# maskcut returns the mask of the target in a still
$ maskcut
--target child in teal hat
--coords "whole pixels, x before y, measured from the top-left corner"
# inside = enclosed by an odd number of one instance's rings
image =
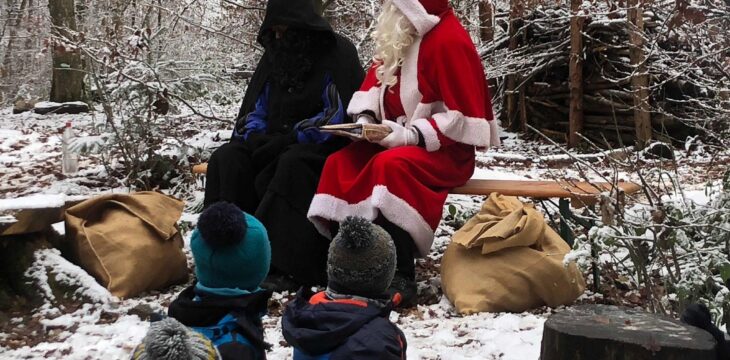
[[[168,315],[208,337],[217,348],[223,359],[256,359],[265,358],[265,351],[268,346],[264,341],[261,318],[266,312],[271,292],[259,287],[269,271],[271,251],[266,229],[256,218],[242,211],[236,205],[220,201],[208,207],[201,215],[192,236],[190,246],[194,258],[197,283],[186,289],[170,304]]]

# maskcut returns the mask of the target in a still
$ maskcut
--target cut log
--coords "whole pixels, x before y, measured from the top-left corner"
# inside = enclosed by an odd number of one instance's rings
[[[716,359],[715,341],[709,333],[667,317],[628,308],[604,305],[582,305],[570,308],[551,316],[544,325],[540,359],[544,360],[573,359],[607,360],[612,359],[651,359],[655,360],[694,359]]]
[[[20,99],[15,102],[13,109],[13,114],[17,114],[30,111],[34,109],[34,107],[37,102],[36,100],[30,100]]]
[[[77,101],[78,102],[55,103],[57,102],[40,102],[36,104],[33,110],[35,113],[43,115],[52,113],[55,114],[76,114],[89,112],[89,107],[86,103]]]

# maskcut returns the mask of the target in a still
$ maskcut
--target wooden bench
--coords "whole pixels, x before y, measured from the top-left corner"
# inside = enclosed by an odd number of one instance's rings
[[[52,224],[64,221],[64,214],[66,209],[77,204],[82,200],[66,201],[65,204],[58,204],[58,206],[54,206],[34,208],[22,208],[0,212],[0,237],[15,235],[20,235],[45,231]]]
[[[558,198],[560,215],[563,220],[560,224],[560,234],[572,247],[573,239],[572,232],[567,222],[579,220],[572,215],[571,207],[578,208],[595,205],[600,202],[600,194],[614,190],[614,185],[610,183],[599,183],[556,181],[505,180],[471,179],[464,185],[451,190],[450,194],[473,195],[489,195],[495,192],[503,195],[528,197],[537,200],[546,200]],[[615,185],[625,194],[631,194],[637,192],[641,189],[639,185],[628,182],[619,182]],[[203,175],[207,173],[207,162],[193,166],[193,173]],[[584,226],[590,225],[577,221]]]

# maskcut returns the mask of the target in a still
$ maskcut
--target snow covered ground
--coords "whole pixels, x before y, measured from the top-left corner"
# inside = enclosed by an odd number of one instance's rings
[[[60,256],[60,252],[54,248],[36,251],[34,264],[27,273],[45,293],[46,303],[31,314],[9,320],[16,326],[17,334],[0,334],[0,359],[125,359],[146,333],[148,322],[140,318],[139,310],[165,313],[165,307],[183,287],[177,286],[162,292],[127,300],[117,299],[80,268]],[[445,297],[441,295],[437,303],[393,313],[391,319],[401,327],[408,339],[408,358],[415,359],[537,359],[546,314],[492,314],[488,313],[469,316],[459,316]],[[291,359],[291,348],[287,346],[281,334],[279,310],[264,319],[266,341],[275,346],[268,355],[268,359]],[[78,300],[79,308],[72,309],[57,302],[48,283],[49,272],[56,280],[79,287],[72,297]],[[35,330],[25,335],[36,339],[31,346],[14,347],[22,338],[23,327],[30,322],[39,324]],[[280,310],[293,293],[274,294],[271,308]],[[440,283],[435,277],[421,282],[421,288]],[[442,237],[436,247],[445,247],[447,237]]]
[[[0,359],[126,359],[149,327],[144,315],[153,312],[164,313],[167,305],[184,286],[179,286],[131,299],[120,300],[110,294],[81,269],[65,260],[55,248],[36,251],[34,264],[26,273],[45,293],[45,304],[32,312],[9,319],[12,330],[0,334]],[[543,309],[521,314],[500,313],[460,316],[441,293],[438,271],[441,256],[454,230],[451,223],[441,222],[430,257],[418,261],[420,306],[394,313],[391,319],[401,327],[408,339],[408,358],[416,359],[538,359],[543,323],[552,310]],[[100,123],[99,115],[11,115],[7,109],[0,112],[0,211],[20,207],[36,207],[61,202],[70,197],[80,197],[114,191],[129,191],[114,179],[110,179],[100,159],[95,157],[82,157],[79,175],[67,178],[60,171],[60,129],[70,120],[81,134],[91,134],[93,127]],[[636,175],[626,169],[615,171],[594,159],[589,160],[593,170],[565,166],[562,162],[569,159],[558,147],[542,142],[521,140],[514,134],[506,134],[507,139],[501,149],[479,153],[474,178],[536,180],[562,178],[580,179],[583,175],[595,181],[605,177],[637,181]],[[292,352],[281,336],[280,311],[292,294],[275,294],[270,306],[271,314],[265,319],[266,341],[273,345],[268,359],[289,359]],[[678,167],[674,170],[682,176],[686,190],[700,190],[710,175],[700,165],[707,161],[700,150],[676,152]],[[209,130],[201,120],[184,142],[202,152],[214,147],[216,134],[225,135],[223,128]],[[69,300],[56,299],[48,284],[49,275],[77,289]],[[450,196],[446,206],[454,205],[465,212],[479,208],[483,197]],[[188,209],[181,220],[193,226],[198,216]],[[202,192],[199,188],[192,196],[199,198]]]

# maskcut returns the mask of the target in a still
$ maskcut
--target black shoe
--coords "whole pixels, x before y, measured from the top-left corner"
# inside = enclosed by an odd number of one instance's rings
[[[406,308],[415,306],[417,301],[417,286],[415,279],[411,279],[397,272],[394,277],[388,290],[388,293],[393,297],[397,297],[395,293],[400,294],[400,302],[395,306],[402,308]]]
[[[300,288],[300,284],[295,281],[290,276],[279,274],[269,274],[263,282],[262,281],[261,287],[267,290],[270,290],[274,292],[285,292],[283,291],[295,292]]]

